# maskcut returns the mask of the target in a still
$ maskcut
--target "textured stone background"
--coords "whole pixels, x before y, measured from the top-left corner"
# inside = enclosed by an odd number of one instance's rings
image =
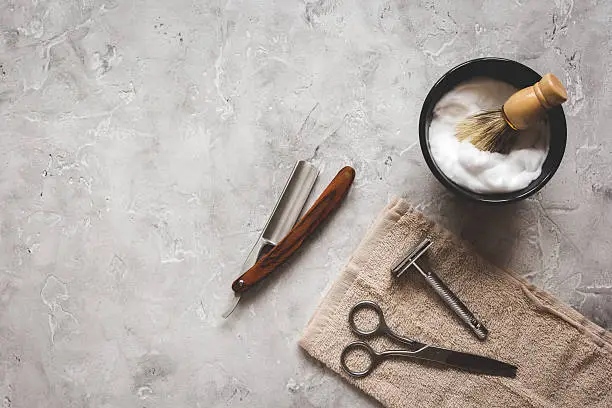
[[[472,243],[489,259],[522,273],[535,284],[554,293],[600,325],[612,328],[612,137],[612,76],[612,3],[604,1],[341,1],[320,1],[4,0],[0,1],[0,398],[3,407],[204,407],[243,406],[348,407],[377,405],[309,359],[297,348],[296,341],[324,293],[376,215],[391,196],[400,195]],[[431,85],[449,68],[470,58],[492,55],[516,59],[541,72],[554,71],[567,85],[571,99],[565,106],[569,129],[569,145],[559,172],[541,193],[522,203],[507,207],[485,208],[453,198],[429,173],[417,144],[417,122],[422,102]],[[264,284],[225,325],[218,322],[218,305],[264,223],[296,159],[308,158],[322,170],[313,195],[317,195],[343,164],[356,167],[357,181],[343,208],[280,275]]]

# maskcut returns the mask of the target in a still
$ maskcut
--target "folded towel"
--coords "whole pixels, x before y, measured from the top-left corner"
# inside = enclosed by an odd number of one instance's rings
[[[449,232],[429,220],[400,199],[395,199],[386,207],[349,261],[343,272],[320,304],[300,341],[300,346],[312,356],[385,405],[391,407],[612,407],[612,334],[599,327],[549,294],[534,287],[518,276],[491,265]],[[347,317],[350,309],[360,300],[373,300],[381,306],[389,326],[399,334],[425,343],[490,357],[519,366],[515,379],[474,374],[425,362],[410,360],[386,360],[364,379],[349,378],[340,368],[340,354],[344,347],[358,338],[349,330]],[[417,273],[405,273],[399,280],[391,276],[390,269],[395,259],[428,236],[434,242],[424,257],[426,262],[488,328],[489,336],[485,342],[479,341],[445,305]],[[382,339],[367,340],[378,351],[399,346]]]

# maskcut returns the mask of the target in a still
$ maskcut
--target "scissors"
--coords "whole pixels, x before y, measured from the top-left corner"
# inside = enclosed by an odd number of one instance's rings
[[[405,349],[377,352],[367,343],[363,341],[356,341],[349,344],[342,351],[340,361],[342,368],[348,375],[358,378],[367,376],[384,360],[395,357],[400,358],[411,358],[432,361],[475,373],[479,373],[498,376],[515,378],[517,367],[510,364],[486,357],[447,349],[429,345],[400,336],[391,330],[386,323],[381,308],[375,303],[371,301],[361,301],[351,309],[348,319],[351,330],[360,337],[367,338],[384,335],[405,346]],[[368,309],[375,312],[378,320],[377,325],[371,330],[365,330],[358,328],[355,319],[355,315],[358,311]],[[360,371],[351,370],[347,364],[347,357],[351,351],[364,351],[368,357],[369,362],[366,368]]]

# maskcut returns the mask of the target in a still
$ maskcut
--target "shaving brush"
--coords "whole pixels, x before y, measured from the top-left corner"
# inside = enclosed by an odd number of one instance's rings
[[[509,151],[520,131],[526,129],[540,118],[545,111],[561,104],[567,100],[567,93],[565,88],[558,78],[549,72],[538,82],[532,86],[520,90],[510,96],[500,109],[478,113],[460,122],[456,127],[456,135],[459,140],[467,140],[480,150],[494,152],[505,153]]]

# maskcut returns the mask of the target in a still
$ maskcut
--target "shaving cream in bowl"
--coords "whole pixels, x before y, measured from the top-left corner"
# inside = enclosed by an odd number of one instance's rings
[[[459,141],[455,135],[455,126],[464,119],[480,111],[500,108],[510,95],[518,90],[534,84],[541,78],[536,72],[517,62],[496,58],[480,58],[457,66],[442,77],[429,92],[422,109],[420,121],[420,143],[427,164],[437,179],[454,193],[479,201],[489,203],[506,203],[523,199],[533,194],[545,185],[559,166],[565,149],[566,135],[565,119],[561,107],[552,108],[541,122],[520,133],[514,146],[508,154],[493,153],[479,150],[468,141]]]
[[[454,182],[472,191],[480,193],[507,193],[525,188],[540,175],[542,165],[548,152],[548,144],[549,136],[548,125],[544,120],[521,132],[511,150],[506,154],[481,151],[468,141],[459,141],[454,133],[458,123],[473,115],[482,111],[498,109],[517,89],[508,83],[488,78],[477,78],[460,84],[440,99],[434,107],[433,117],[429,129],[429,145],[432,157],[443,173]]]

